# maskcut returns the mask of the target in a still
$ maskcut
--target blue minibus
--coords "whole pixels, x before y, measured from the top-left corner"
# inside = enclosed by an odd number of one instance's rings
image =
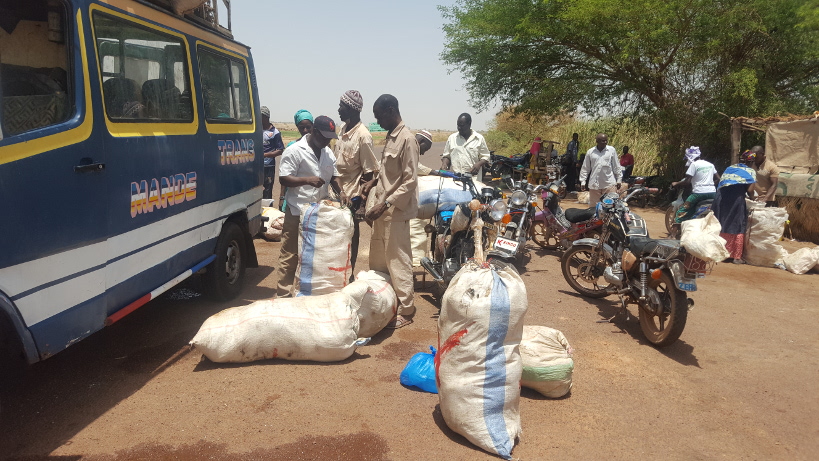
[[[258,92],[249,48],[233,40],[230,31],[218,25],[213,1],[203,2],[191,12],[179,11],[178,0],[0,0],[0,323],[0,375],[7,375],[16,363],[32,363],[48,358],[126,315],[192,274],[203,273],[205,287],[218,299],[227,300],[239,295],[246,267],[257,267],[253,238],[261,225],[262,171],[262,143]]]

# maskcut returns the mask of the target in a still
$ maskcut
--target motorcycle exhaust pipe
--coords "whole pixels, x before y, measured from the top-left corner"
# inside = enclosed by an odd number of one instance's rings
[[[423,257],[420,261],[420,263],[425,270],[432,276],[435,281],[439,282],[443,282],[444,280],[443,278],[434,267],[434,263],[427,257]]]

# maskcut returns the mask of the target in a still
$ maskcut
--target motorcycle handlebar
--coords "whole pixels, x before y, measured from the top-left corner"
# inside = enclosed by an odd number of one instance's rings
[[[445,177],[453,179],[458,179],[459,175],[453,172],[446,170],[438,170],[439,175]]]

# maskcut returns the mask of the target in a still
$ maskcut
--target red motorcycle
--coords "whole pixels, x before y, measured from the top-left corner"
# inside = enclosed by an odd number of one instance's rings
[[[585,209],[568,209],[564,211],[559,205],[561,188],[565,189],[564,176],[549,184],[542,193],[543,209],[535,214],[534,222],[531,231],[531,239],[542,248],[553,250],[565,250],[571,247],[573,241],[583,238],[599,238],[602,233],[603,220],[599,218],[596,208],[596,205]],[[633,222],[630,235],[647,235],[645,221],[637,215],[629,213]]]

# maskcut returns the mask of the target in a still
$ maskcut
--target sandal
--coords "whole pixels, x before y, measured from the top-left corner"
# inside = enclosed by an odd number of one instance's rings
[[[390,321],[385,328],[392,329],[398,329],[406,326],[413,323],[412,319],[401,316],[400,318],[397,316]]]

